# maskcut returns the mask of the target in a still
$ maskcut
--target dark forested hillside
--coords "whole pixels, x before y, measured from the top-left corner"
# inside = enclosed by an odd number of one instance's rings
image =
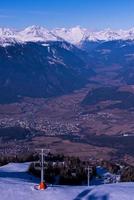
[[[94,74],[93,70],[89,69],[86,61],[87,57],[86,53],[72,45],[68,43],[64,42],[49,42],[44,44],[36,43],[15,44],[11,46],[4,47],[0,47],[0,103],[6,103],[16,101],[20,98],[25,96],[34,97],[50,97],[62,94],[67,93],[84,85],[87,81],[90,76]]]

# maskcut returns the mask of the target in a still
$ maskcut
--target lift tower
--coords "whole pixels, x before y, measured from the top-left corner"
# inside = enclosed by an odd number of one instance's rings
[[[41,179],[40,183],[38,187],[38,189],[42,190],[46,189],[47,186],[45,182],[44,177],[45,173],[44,175],[44,170],[45,166],[44,168],[45,161],[45,157],[47,156],[50,151],[50,149],[45,149],[47,148],[43,149],[44,148],[40,149],[36,149],[37,152],[38,150],[40,157],[40,163],[41,175]]]

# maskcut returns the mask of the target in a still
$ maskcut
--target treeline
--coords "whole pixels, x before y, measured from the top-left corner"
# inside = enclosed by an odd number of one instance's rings
[[[115,174],[121,173],[120,172],[120,164],[118,164],[108,161],[103,160],[101,163],[101,165],[102,167],[107,169],[110,173]]]
[[[134,166],[128,166],[124,168],[121,175],[121,182],[134,182]]]
[[[23,154],[19,154],[15,156],[12,156],[8,155],[10,156],[6,155],[8,156],[3,155],[5,156],[0,155],[0,166],[2,166],[12,162],[18,163],[29,162],[33,161],[38,159],[38,155],[37,154],[29,153],[25,153]]]
[[[78,158],[76,157],[72,157],[61,155],[54,155],[49,153],[49,155],[45,158],[46,162],[45,167],[45,181],[52,184],[56,184],[77,185],[83,185],[87,184],[87,167],[90,166],[90,179],[91,181],[92,177],[97,175],[96,172],[96,166],[99,165],[105,168],[110,172],[121,176],[120,181],[123,182],[129,182],[134,181],[134,166],[130,166],[124,163],[119,163],[117,164],[113,162],[107,161],[101,161],[101,163],[97,163],[93,165],[93,164],[87,161],[82,161]],[[27,153],[17,155],[15,156],[10,156],[0,155],[0,166],[6,165],[7,164],[11,162],[23,163],[24,162],[32,162],[31,166],[30,164],[29,172],[38,177],[40,177],[40,172],[39,163],[35,164],[34,163],[33,161],[37,161],[40,159],[38,153],[29,152],[31,153],[29,153],[25,152]]]
[[[120,176],[120,182],[134,182],[134,166],[130,166],[125,163],[121,162],[123,163],[118,164],[107,161],[102,161],[101,164],[101,166],[105,168],[110,172],[114,174],[119,174]]]
[[[92,179],[92,177],[96,175],[96,167],[91,165],[90,163],[85,161],[81,161],[79,158],[73,157],[66,157],[63,155],[56,155],[48,154],[50,155],[46,158],[45,171],[44,169],[45,176],[45,178],[44,176],[46,182],[52,184],[71,185],[83,185],[87,184],[87,170],[88,164],[90,167],[90,179]],[[38,162],[36,167],[36,164],[33,163],[32,163],[29,169],[30,173],[38,177],[40,177],[40,168],[38,168]]]

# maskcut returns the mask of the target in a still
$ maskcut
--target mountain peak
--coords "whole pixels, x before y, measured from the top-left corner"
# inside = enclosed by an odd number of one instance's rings
[[[85,36],[88,31],[87,29],[83,28],[78,25],[79,26],[76,26],[71,28],[65,29],[67,28],[61,28],[55,29],[53,30],[54,34],[55,34],[67,41],[71,43],[76,44],[80,43],[81,41]]]
[[[20,36],[23,41],[31,41],[35,42],[42,41],[54,41],[58,40],[58,37],[55,35],[50,31],[44,27],[35,25],[31,25],[33,26],[30,26],[26,28],[19,33]]]
[[[28,33],[32,32],[33,33],[37,33],[47,31],[49,31],[44,27],[36,25],[31,25],[33,26],[26,27],[23,31],[27,32]]]
[[[2,28],[4,27],[0,28],[0,37],[10,37],[14,35],[15,34],[14,31],[8,28]]]

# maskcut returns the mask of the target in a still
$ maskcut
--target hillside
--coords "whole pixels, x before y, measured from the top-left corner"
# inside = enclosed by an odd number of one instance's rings
[[[76,155],[84,158],[89,156],[88,152],[96,159],[107,159],[122,160],[132,165],[134,158],[133,144],[134,128],[133,124],[134,116],[134,105],[133,68],[134,62],[133,58],[134,46],[134,30],[118,31],[107,30],[96,32],[89,31],[78,26],[70,29],[55,29],[50,31],[43,27],[37,26],[31,26],[23,30],[17,31],[5,28],[0,28],[0,125],[0,145],[1,143],[0,155],[6,155],[5,148],[7,148],[7,152],[11,155],[26,153],[28,149],[38,148],[42,145],[44,146],[49,143],[50,147],[57,152],[68,154],[70,150],[72,155]],[[55,139],[57,142],[55,146]]]
[[[17,101],[23,97],[51,97],[64,94],[70,92],[83,86],[88,82],[89,77],[94,74],[93,70],[88,67],[88,63],[86,61],[88,58],[85,52],[68,43],[64,42],[49,42],[44,44],[38,43],[15,44],[12,46],[0,47],[0,52],[1,56],[0,61],[0,103],[9,103]]]
[[[71,186],[50,186],[44,191],[38,191],[34,189],[34,185],[35,185],[40,181],[31,176],[26,172],[28,168],[29,164],[30,163],[18,164],[20,163],[13,164],[15,163],[11,163],[5,166],[1,167],[0,168],[0,195],[2,198],[2,200],[8,200],[10,196],[10,200],[45,200],[43,199],[50,200],[83,200],[120,200],[118,199],[125,200],[134,200],[134,183],[124,183],[108,185],[94,186],[90,187],[82,186],[75,187],[77,186],[69,187]]]
[[[95,89],[88,93],[88,94],[85,98],[82,103],[84,105],[92,105],[99,104],[101,102],[111,101],[114,105],[106,106],[109,108],[113,108],[126,109],[133,108],[134,106],[134,94],[130,92],[126,91],[120,91],[119,88],[115,87],[100,87],[96,89]]]

